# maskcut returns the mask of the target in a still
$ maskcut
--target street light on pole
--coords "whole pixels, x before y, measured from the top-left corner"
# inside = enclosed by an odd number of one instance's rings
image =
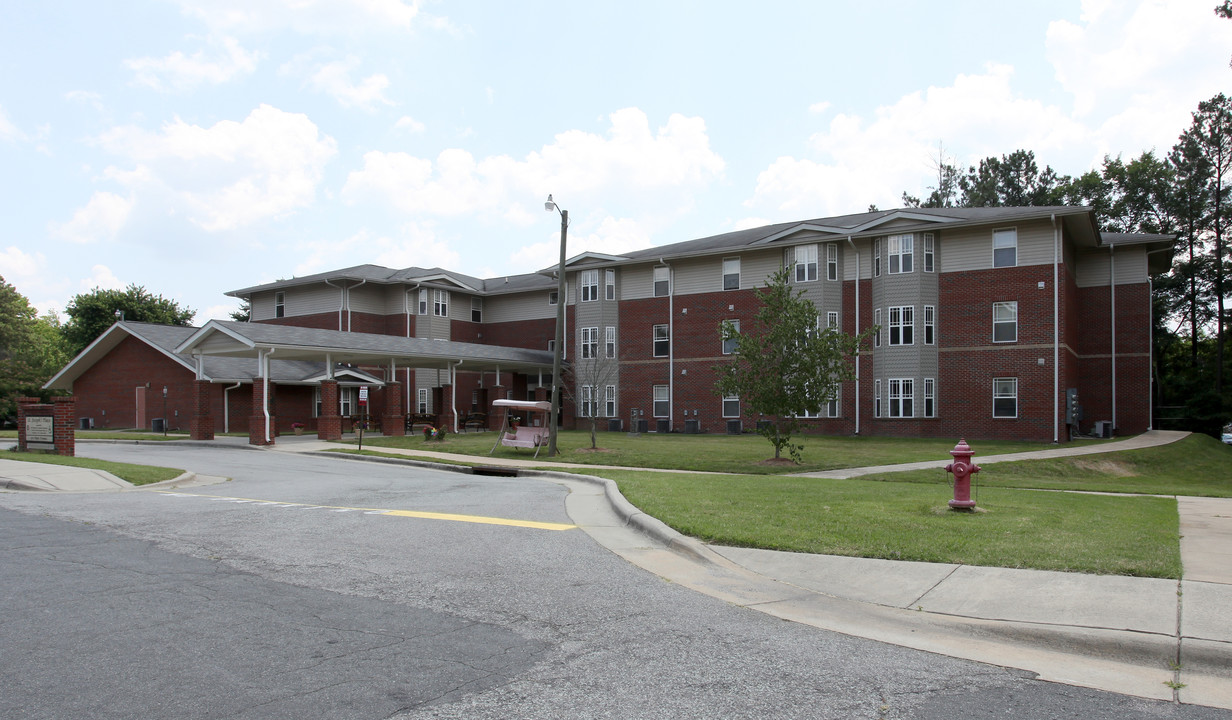
[[[561,226],[558,270],[557,313],[554,348],[548,456],[552,457],[557,455],[557,437],[559,421],[561,369],[564,344],[564,311],[566,299],[566,289],[565,270],[568,211],[562,210],[554,201],[550,193],[544,207],[549,212],[556,210],[561,214]]]

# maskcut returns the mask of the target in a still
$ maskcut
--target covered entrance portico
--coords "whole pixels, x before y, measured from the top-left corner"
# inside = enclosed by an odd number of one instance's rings
[[[269,324],[211,320],[176,348],[176,352],[196,358],[198,385],[204,383],[203,360],[206,356],[256,358],[259,371],[253,382],[253,421],[250,425],[250,444],[273,445],[277,432],[271,404],[270,359],[323,362],[326,370],[320,381],[321,413],[318,422],[318,435],[323,439],[341,438],[341,418],[339,414],[337,367],[342,364],[385,369],[386,402],[383,421],[390,434],[403,434],[402,384],[396,381],[398,368],[428,369],[448,372],[448,392],[443,394],[448,406],[446,416],[455,433],[458,429],[456,389],[458,372],[495,373],[498,379],[503,371],[550,377],[552,362],[551,352],[479,344],[337,331]],[[198,403],[192,425],[194,439],[211,439],[213,424],[208,403]],[[210,428],[209,436],[196,428]]]

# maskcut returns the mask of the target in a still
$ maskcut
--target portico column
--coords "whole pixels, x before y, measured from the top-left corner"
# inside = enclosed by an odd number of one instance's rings
[[[321,411],[317,421],[318,439],[323,440],[340,440],[342,436],[341,427],[341,419],[339,415],[339,388],[336,380],[330,379],[321,381],[320,385],[321,403]]]
[[[192,440],[214,440],[214,422],[211,412],[211,396],[212,384],[207,380],[196,380],[193,387],[194,399],[194,412],[190,422],[190,436]]]
[[[385,413],[382,419],[382,434],[386,436],[405,436],[405,420],[402,405],[402,382],[390,382],[385,385],[384,391],[385,397]]]

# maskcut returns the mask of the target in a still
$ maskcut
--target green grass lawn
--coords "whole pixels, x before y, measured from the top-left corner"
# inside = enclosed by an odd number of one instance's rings
[[[21,453],[15,452],[0,453],[0,459],[71,466],[103,470],[135,485],[143,485],[172,479],[181,475],[185,471],[177,469],[98,460],[88,458],[70,457],[32,452]]]
[[[786,477],[670,474],[629,471],[595,471],[617,482],[623,494],[636,506],[679,531],[711,543],[813,553],[906,560],[1170,578],[1179,578],[1181,571],[1176,500],[1168,498],[1051,493],[1005,488],[983,488],[977,501],[984,512],[958,513],[947,509],[952,494],[948,485]]]
[[[160,433],[154,433],[146,430],[126,429],[116,429],[114,430],[75,430],[75,438],[83,440],[97,439],[118,440],[132,440],[165,441],[188,439],[189,433],[173,432],[166,434]],[[15,430],[0,430],[0,438],[17,439],[19,433]]]
[[[558,438],[559,457],[547,458],[542,451],[538,459],[546,466],[559,462],[750,474],[779,474],[917,461],[947,459],[958,439],[888,438],[800,435],[796,441],[805,446],[802,465],[763,464],[774,455],[771,445],[761,436],[749,434],[734,436],[721,435],[645,434],[636,437],[617,432],[600,432],[597,437],[598,451],[591,451],[589,431],[563,431]],[[429,450],[501,458],[531,459],[534,451],[500,446],[489,456],[498,436],[495,432],[449,434],[443,442],[425,443],[419,434],[402,437],[365,436],[364,448],[390,447]],[[969,443],[982,455],[1054,448],[1048,443],[969,439]]]

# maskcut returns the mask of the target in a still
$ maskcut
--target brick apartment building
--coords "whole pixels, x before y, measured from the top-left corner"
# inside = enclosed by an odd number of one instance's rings
[[[606,428],[722,433],[750,423],[738,399],[714,394],[715,367],[730,351],[719,338],[721,321],[750,324],[758,308],[754,291],[780,268],[791,268],[791,282],[817,306],[818,321],[853,334],[879,325],[856,361],[857,374],[807,427],[820,433],[1053,440],[1100,426],[1131,435],[1151,427],[1151,275],[1170,268],[1173,236],[1101,234],[1091,209],[1082,207],[898,209],[771,225],[617,255],[584,252],[566,262],[566,359],[570,369],[562,416],[564,427],[579,426],[592,414]],[[250,324],[212,321],[200,329],[117,324],[47,385],[74,389],[82,418],[111,417],[111,426],[146,424],[137,407],[159,402],[165,384],[180,415],[223,417],[242,432],[256,419],[285,432],[293,421],[313,427],[321,411],[321,380],[336,382],[340,414],[354,413],[360,387],[371,387],[373,415],[438,414],[447,426],[466,413],[487,411],[495,398],[547,399],[558,296],[554,267],[538,273],[481,279],[446,270],[362,265],[228,292],[251,303]],[[1076,424],[1068,406],[1075,391],[1084,412]],[[275,411],[262,410],[267,391]]]

